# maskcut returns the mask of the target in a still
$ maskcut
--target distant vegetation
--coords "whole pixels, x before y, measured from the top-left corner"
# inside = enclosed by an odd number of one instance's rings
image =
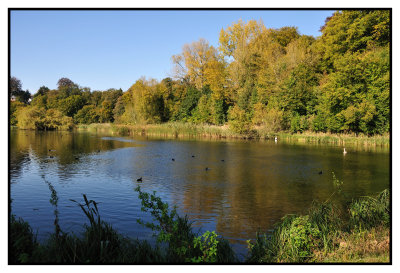
[[[10,223],[9,264],[39,263],[64,264],[105,264],[124,263],[128,264],[167,263],[239,263],[239,259],[230,246],[229,242],[213,231],[197,235],[192,228],[192,224],[187,217],[178,216],[175,208],[171,209],[155,193],[151,194],[141,191],[140,187],[136,188],[142,205],[142,210],[151,214],[154,221],[147,223],[137,220],[142,224],[153,230],[157,240],[156,244],[124,237],[100,218],[98,203],[83,196],[85,202],[81,203],[74,200],[87,217],[89,224],[84,224],[84,232],[79,236],[64,232],[58,224],[57,194],[48,182],[51,193],[50,201],[55,209],[54,233],[43,244],[37,241],[32,229],[28,223],[11,215]],[[345,210],[340,210],[331,199],[321,203],[314,203],[306,215],[288,215],[276,224],[273,233],[255,235],[257,239],[248,241],[249,251],[243,263],[352,263],[357,262],[390,263],[390,191],[386,190],[374,197],[363,197],[352,202]]]
[[[29,92],[23,91],[21,81],[12,76],[10,83],[10,94],[17,100],[11,103],[10,122],[20,128],[45,130],[70,128],[75,124],[108,123],[136,125],[154,124],[179,121],[194,124],[228,125],[231,132],[244,135],[249,134],[256,128],[266,133],[286,132],[291,133],[301,132],[350,133],[368,135],[380,135],[390,132],[390,10],[347,10],[336,12],[325,20],[318,38],[300,34],[295,26],[276,29],[266,28],[261,21],[236,22],[220,31],[218,49],[203,39],[184,45],[181,53],[173,56],[174,78],[165,78],[161,82],[140,78],[126,91],[114,89],[103,91],[92,91],[65,78],[58,80],[58,89],[52,90],[42,85],[29,104]]]

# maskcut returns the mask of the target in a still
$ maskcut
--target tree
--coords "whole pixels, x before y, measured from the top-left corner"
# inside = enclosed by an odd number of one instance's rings
[[[20,80],[19,79],[15,77],[11,77],[10,79],[9,86],[10,96],[17,96],[23,91],[22,88],[22,84]]]
[[[333,62],[338,56],[343,55],[347,52],[354,53],[361,53],[370,48],[378,46],[386,46],[390,41],[390,10],[346,10],[335,12],[323,28],[321,37],[318,39],[317,48],[322,57],[322,67],[328,71],[333,71]]]
[[[41,86],[38,90],[34,95],[34,97],[41,95],[43,96],[47,94],[50,90],[49,88],[45,86]]]
[[[218,52],[214,47],[209,45],[208,41],[201,39],[193,43],[184,45],[181,55],[174,55],[172,59],[175,66],[175,76],[178,78],[188,78],[189,83],[193,84],[197,89],[201,89],[205,84],[210,84],[210,80],[214,85],[216,79],[211,79],[216,74],[221,72],[216,72],[223,68],[223,64],[219,63],[218,58]],[[207,82],[207,75],[209,79],[209,82]]]
[[[57,83],[58,88],[61,89],[63,87],[71,87],[75,85],[75,83],[71,80],[69,78],[63,77],[64,78],[60,78]]]
[[[63,114],[67,116],[72,117],[82,108],[85,102],[84,101],[81,95],[74,95],[69,97],[68,97],[59,101],[59,108],[62,112]]]
[[[31,98],[31,95],[29,91],[27,89],[26,91],[22,90],[22,84],[20,80],[15,77],[11,77],[9,83],[9,92],[10,96],[14,96],[16,99],[26,104],[27,103],[28,103]]]

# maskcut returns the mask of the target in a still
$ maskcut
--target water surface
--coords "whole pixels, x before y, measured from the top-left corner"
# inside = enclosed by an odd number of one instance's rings
[[[54,208],[49,202],[51,195],[49,183],[56,189],[59,198],[58,208],[61,230],[78,233],[82,231],[82,225],[86,220],[82,212],[70,199],[81,200],[84,194],[100,203],[99,208],[102,217],[121,233],[136,238],[153,240],[152,231],[138,224],[136,220],[150,221],[149,215],[141,211],[137,193],[133,190],[139,183],[136,178],[143,177],[142,190],[149,192],[154,191],[171,205],[177,205],[179,214],[187,214],[199,231],[213,230],[230,240],[237,252],[244,255],[246,251],[246,240],[254,238],[257,231],[271,231],[274,224],[287,213],[304,213],[310,206],[313,200],[327,200],[333,191],[332,172],[343,182],[343,203],[360,196],[374,194],[390,186],[390,156],[388,148],[372,146],[346,147],[347,155],[342,155],[343,147],[334,145],[318,145],[265,141],[172,140],[140,137],[131,138],[85,132],[43,132],[11,130],[10,141],[10,189],[12,201],[12,213],[30,223],[40,240],[44,240],[53,230]]]

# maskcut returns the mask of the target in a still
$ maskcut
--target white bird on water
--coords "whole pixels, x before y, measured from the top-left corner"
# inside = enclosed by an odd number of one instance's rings
[[[277,142],[277,137],[275,135],[275,142]]]
[[[345,148],[344,149],[343,153],[344,155],[347,154],[347,152]]]

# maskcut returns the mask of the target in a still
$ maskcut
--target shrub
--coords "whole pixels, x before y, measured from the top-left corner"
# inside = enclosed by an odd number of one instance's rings
[[[139,198],[142,203],[142,211],[149,211],[155,220],[155,223],[145,223],[140,220],[137,221],[143,225],[152,229],[157,237],[159,243],[163,242],[167,244],[165,261],[175,263],[186,263],[190,262],[201,263],[206,262],[229,263],[237,261],[235,254],[227,241],[222,238],[218,238],[218,235],[214,232],[206,232],[202,235],[197,237],[192,228],[192,224],[188,219],[186,215],[183,217],[178,216],[175,207],[170,211],[168,204],[162,201],[161,198],[156,196],[154,191],[153,194],[142,192],[139,186],[135,189],[139,194]]]
[[[251,246],[250,256],[246,260],[253,262],[257,261],[262,262],[307,262],[312,256],[314,250],[320,247],[321,243],[321,232],[316,224],[311,221],[308,215],[304,216],[288,215],[287,214],[277,226],[269,239],[265,236],[257,236],[256,244]]]
[[[319,243],[320,243],[321,233],[317,226],[311,222],[308,215],[305,216],[289,217],[283,220],[283,224],[279,231],[281,236],[282,244],[283,248],[280,250],[287,253],[287,261],[294,262],[300,262],[306,260],[312,256],[312,250],[318,247]]]

